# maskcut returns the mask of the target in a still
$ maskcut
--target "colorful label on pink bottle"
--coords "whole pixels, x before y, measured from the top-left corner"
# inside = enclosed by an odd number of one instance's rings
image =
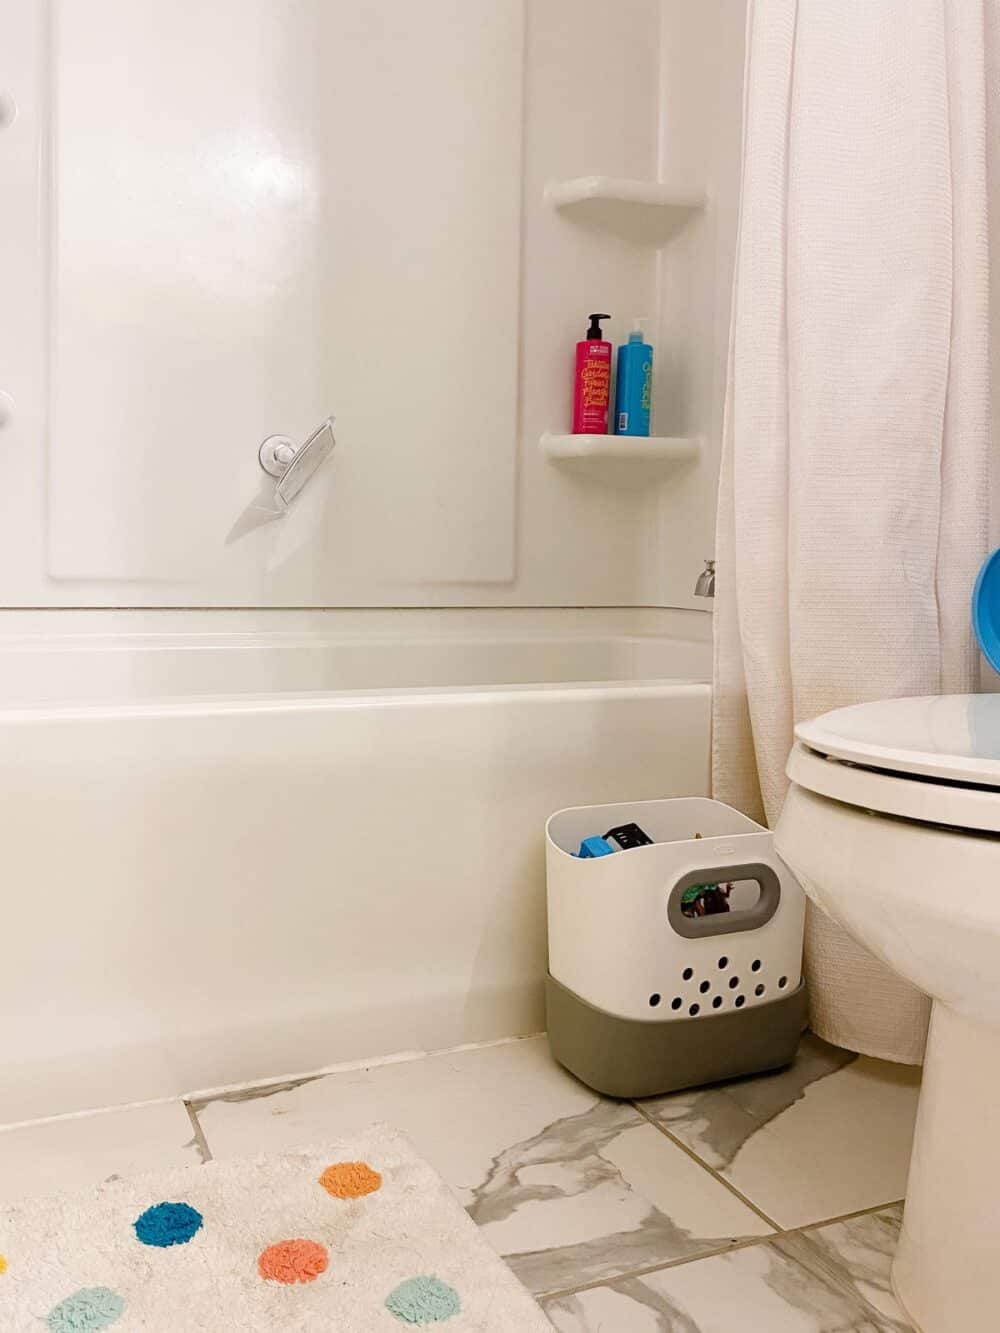
[[[608,427],[612,347],[610,342],[592,339],[577,344],[574,389],[573,434],[607,434]]]

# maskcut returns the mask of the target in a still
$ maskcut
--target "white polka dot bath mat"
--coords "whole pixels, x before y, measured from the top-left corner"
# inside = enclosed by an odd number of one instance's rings
[[[221,1162],[108,1183],[86,1194],[37,1199],[0,1208],[0,1328],[5,1333],[208,1333],[400,1333],[421,1328],[460,1333],[552,1333],[534,1301],[482,1238],[446,1185],[398,1133],[383,1125],[349,1141],[256,1158]]]

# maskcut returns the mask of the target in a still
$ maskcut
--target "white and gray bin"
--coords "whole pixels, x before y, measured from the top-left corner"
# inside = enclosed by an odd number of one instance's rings
[[[555,1058],[588,1086],[616,1098],[644,1097],[779,1067],[792,1061],[806,1020],[806,997],[801,968],[805,900],[801,886],[774,851],[771,832],[719,801],[695,797],[565,809],[551,816],[546,827],[549,972],[547,983],[548,1038]],[[634,821],[654,842],[592,859],[575,856],[583,839]],[[717,899],[720,887],[726,905],[715,914],[698,915]]]

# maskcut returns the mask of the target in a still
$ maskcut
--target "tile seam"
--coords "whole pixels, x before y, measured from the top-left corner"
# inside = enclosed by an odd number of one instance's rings
[[[545,1302],[611,1285],[619,1281],[647,1276],[739,1251],[773,1244],[777,1240],[800,1236],[808,1242],[809,1238],[803,1233],[877,1213],[904,1202],[896,1200],[875,1206],[835,1216],[817,1223],[811,1222],[800,1227],[777,1231],[771,1235],[741,1239],[698,1254],[682,1257],[657,1264],[642,1266],[575,1286],[536,1294],[536,1301]],[[886,1316],[876,1313],[883,1322]],[[854,1286],[850,1288],[862,1299]]]

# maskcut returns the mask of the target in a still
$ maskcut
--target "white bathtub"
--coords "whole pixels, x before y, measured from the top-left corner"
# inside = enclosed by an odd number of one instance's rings
[[[709,716],[707,643],[662,635],[571,632],[361,638],[337,633],[8,636],[0,642],[4,960],[0,980],[4,1028],[0,1123],[310,1071],[347,1060],[540,1030],[545,963],[543,823],[558,806],[708,792]]]

